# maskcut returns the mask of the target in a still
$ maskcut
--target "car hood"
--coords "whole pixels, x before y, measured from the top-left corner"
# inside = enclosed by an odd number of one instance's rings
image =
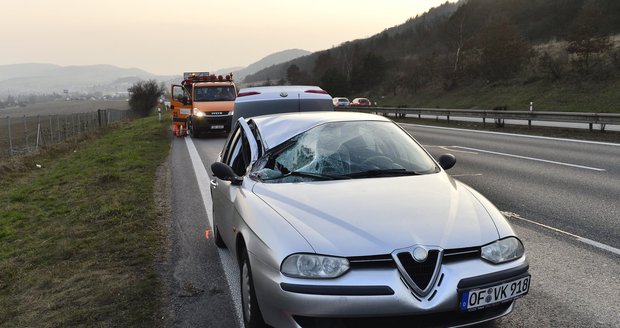
[[[304,237],[317,254],[356,256],[386,254],[398,249],[415,245],[437,246],[446,249],[480,246],[498,239],[498,231],[488,211],[467,187],[442,173],[415,176],[293,183],[257,183],[253,189],[254,193],[264,201]]]

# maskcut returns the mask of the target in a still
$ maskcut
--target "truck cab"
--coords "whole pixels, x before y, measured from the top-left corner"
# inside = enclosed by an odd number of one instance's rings
[[[184,73],[184,79],[181,85],[172,85],[172,96],[171,105],[180,108],[179,112],[179,120],[185,119],[186,127],[193,137],[198,137],[202,133],[229,133],[231,128],[234,104],[237,94],[236,86],[232,80],[232,74],[225,76],[217,76],[208,74],[208,72],[197,72],[193,73]]]

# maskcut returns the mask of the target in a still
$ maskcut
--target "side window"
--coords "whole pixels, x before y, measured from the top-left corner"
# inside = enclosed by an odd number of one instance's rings
[[[239,134],[237,138],[233,142],[231,145],[231,150],[232,150],[229,161],[227,163],[239,177],[245,175],[247,166],[249,165],[251,158],[250,148],[249,143],[243,131],[239,130]]]
[[[188,99],[185,97],[188,97],[188,92],[183,87],[179,86],[173,86],[172,93],[172,98],[175,100],[179,101],[183,101],[183,99]]]
[[[227,164],[230,165],[230,158],[232,153],[234,149],[233,145],[234,146],[236,142],[239,138],[241,134],[241,130],[238,126],[231,134],[231,136],[227,142],[224,148],[224,151],[222,155],[222,162]]]
[[[241,149],[242,147],[242,137],[236,140],[233,146],[230,161],[228,164],[239,177],[245,174],[245,170],[246,166]]]

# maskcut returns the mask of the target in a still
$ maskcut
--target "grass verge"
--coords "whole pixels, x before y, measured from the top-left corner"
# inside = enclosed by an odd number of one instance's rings
[[[164,162],[169,153],[169,131],[153,116],[123,124],[101,135],[72,145],[70,151],[64,150],[28,157],[32,162],[17,170],[5,170],[0,181],[0,327],[57,327],[74,326],[97,327],[120,326],[160,326],[160,321],[156,316],[161,306],[161,283],[155,268],[156,261],[165,253],[165,236],[161,227],[162,223],[153,196],[157,167]]]
[[[601,82],[592,82],[555,84],[543,81],[539,81],[526,84],[507,83],[503,84],[485,85],[478,84],[461,86],[450,91],[446,91],[440,88],[428,88],[415,93],[395,96],[387,94],[384,99],[370,99],[378,102],[380,106],[396,106],[437,108],[490,109],[500,106],[506,106],[508,110],[525,111],[529,110],[529,103],[533,102],[534,110],[539,111],[592,112],[615,113],[620,113],[620,91],[620,79]]]

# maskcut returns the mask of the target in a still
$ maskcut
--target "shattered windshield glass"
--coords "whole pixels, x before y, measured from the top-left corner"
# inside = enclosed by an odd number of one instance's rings
[[[256,162],[252,171],[253,177],[268,183],[282,183],[308,181],[395,176],[424,174],[437,172],[438,169],[433,161],[412,138],[392,122],[376,121],[352,121],[350,122],[333,122],[320,125],[301,134],[273,149]]]

